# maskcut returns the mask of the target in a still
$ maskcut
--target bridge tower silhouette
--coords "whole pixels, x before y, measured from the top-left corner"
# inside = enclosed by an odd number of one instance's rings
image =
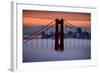
[[[56,19],[55,22],[55,50],[58,51],[64,51],[64,22],[63,24],[64,20],[62,19]]]

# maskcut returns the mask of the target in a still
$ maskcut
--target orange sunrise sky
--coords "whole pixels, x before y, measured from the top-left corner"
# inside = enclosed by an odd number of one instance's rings
[[[89,13],[82,13],[68,12],[61,12],[47,11],[41,11],[27,10],[23,10],[23,25],[26,26],[32,26],[43,25],[47,25],[48,24],[57,18],[63,18],[65,22],[66,21],[70,23],[75,26],[90,27],[91,23],[91,14]],[[55,24],[55,23],[56,22],[52,23]]]

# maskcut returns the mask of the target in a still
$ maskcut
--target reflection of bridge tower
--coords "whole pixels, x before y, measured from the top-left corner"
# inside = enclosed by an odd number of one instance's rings
[[[64,20],[62,19],[58,20],[60,19],[56,19],[55,22],[56,22],[55,25],[55,50],[60,51],[64,51],[64,28],[63,24]]]

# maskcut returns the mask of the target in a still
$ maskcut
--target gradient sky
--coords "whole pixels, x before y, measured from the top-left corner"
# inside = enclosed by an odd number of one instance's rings
[[[89,13],[82,13],[68,12],[61,12],[47,11],[41,11],[27,10],[23,10],[23,25],[26,26],[33,26],[42,25],[46,25],[51,22],[57,18],[62,18],[66,21],[74,25],[75,26],[90,27],[91,23],[91,14]]]

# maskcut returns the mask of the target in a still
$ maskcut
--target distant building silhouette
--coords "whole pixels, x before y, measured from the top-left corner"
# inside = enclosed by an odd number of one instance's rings
[[[74,34],[75,35],[73,31],[68,31],[66,36],[68,37],[66,38],[74,38]]]
[[[46,33],[43,31],[41,35],[42,35],[42,38],[46,38]]]
[[[66,32],[65,34],[64,32],[64,38],[70,38],[83,39],[91,39],[91,34],[85,30],[83,32],[82,28],[79,27],[79,29],[78,27],[76,31],[71,31],[71,30]],[[44,32],[44,30],[41,34],[42,38],[41,36],[42,39],[47,39],[52,38],[50,39],[55,39],[54,35],[55,37],[55,33],[52,31],[48,32]]]
[[[79,27],[79,29],[78,27],[76,31],[68,31],[67,34],[64,34],[64,38],[71,38],[84,39],[91,39],[91,37],[90,33],[85,30],[83,33],[82,28]]]

